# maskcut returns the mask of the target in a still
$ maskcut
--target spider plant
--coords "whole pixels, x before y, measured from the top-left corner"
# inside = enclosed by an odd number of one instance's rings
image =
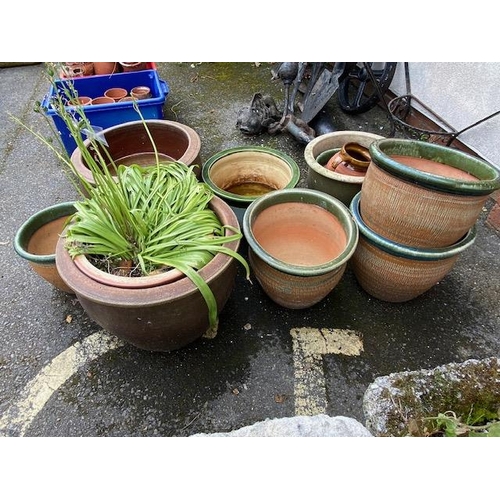
[[[66,248],[73,259],[82,254],[107,260],[123,267],[126,262],[129,268],[137,270],[143,276],[163,270],[175,268],[184,274],[197,286],[207,303],[211,329],[215,326],[217,319],[217,305],[213,293],[198,271],[220,251],[236,259],[244,266],[248,280],[250,273],[249,266],[243,256],[223,245],[242,238],[239,228],[224,226],[208,205],[214,195],[209,186],[197,179],[193,169],[179,162],[160,162],[156,147],[138,107],[134,101],[134,106],[142,120],[154,149],[156,162],[149,167],[116,165],[108,152],[103,136],[96,133],[86,116],[82,106],[68,106],[77,96],[70,80],[56,86],[57,69],[53,66],[48,66],[49,79],[55,90],[51,104],[74,138],[93,176],[94,183],[90,184],[77,171],[67,156],[39,133],[25,126],[48,146],[78,179],[85,190],[75,184],[83,199],[75,203],[76,212],[69,220],[66,230]],[[90,148],[85,143],[84,133],[90,141]]]

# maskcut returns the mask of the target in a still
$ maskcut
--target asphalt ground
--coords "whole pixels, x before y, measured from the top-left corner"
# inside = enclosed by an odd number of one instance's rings
[[[89,319],[74,296],[58,291],[39,278],[15,252],[12,243],[17,229],[31,214],[52,204],[75,199],[74,189],[57,162],[44,145],[8,117],[8,112],[49,135],[49,128],[41,116],[33,112],[34,101],[42,99],[48,89],[43,64],[0,68],[0,95],[9,97],[0,99],[0,309],[0,435],[12,437],[184,437],[199,433],[227,432],[268,419],[323,413],[332,416],[348,416],[363,423],[362,398],[367,387],[377,376],[500,355],[500,310],[499,231],[486,221],[496,201],[489,199],[477,224],[478,234],[475,244],[459,258],[452,272],[423,296],[403,304],[385,303],[363,292],[349,267],[335,290],[320,303],[306,310],[288,310],[273,303],[254,281],[251,285],[239,270],[234,290],[221,315],[217,334],[170,353],[153,353],[139,350],[109,335]],[[301,169],[300,187],[307,187],[303,146],[287,134],[245,137],[235,127],[237,111],[249,104],[254,92],[273,94],[279,106],[283,101],[283,86],[271,80],[270,63],[191,63],[157,63],[160,76],[171,88],[164,107],[165,118],[182,122],[198,131],[202,141],[202,161],[225,148],[254,144],[280,149],[294,157]],[[351,117],[339,110],[335,95],[326,108],[337,130],[360,130],[386,135],[391,127],[381,108]],[[311,340],[323,335],[329,336],[337,347],[330,351],[318,351]]]

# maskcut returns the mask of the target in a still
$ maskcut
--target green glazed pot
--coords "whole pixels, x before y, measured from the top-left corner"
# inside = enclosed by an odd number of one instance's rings
[[[309,307],[321,301],[333,290],[343,276],[347,263],[353,254],[358,242],[358,229],[347,207],[337,199],[325,193],[305,188],[295,188],[271,192],[252,202],[245,213],[243,221],[243,231],[249,247],[249,262],[258,281],[267,295],[278,304],[291,309],[301,309]]]
[[[22,224],[15,235],[14,248],[18,255],[27,261],[35,272],[41,277],[55,287],[67,293],[73,293],[72,289],[62,280],[57,270],[55,258],[57,242],[66,222],[71,215],[75,213],[74,202],[64,202],[46,208],[34,214]]]
[[[284,153],[267,147],[251,146],[231,148],[220,152],[209,158],[202,168],[202,179],[212,190],[218,196],[228,203],[235,212],[241,226],[245,211],[252,202],[267,192],[295,187],[300,179],[300,170],[297,164],[291,157]]]

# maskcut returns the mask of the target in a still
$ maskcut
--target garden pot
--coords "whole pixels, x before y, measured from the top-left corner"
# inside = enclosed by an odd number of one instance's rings
[[[264,194],[271,191],[295,187],[299,181],[300,175],[299,167],[293,159],[284,153],[265,147],[252,146],[248,147],[238,147],[225,150],[213,155],[202,167],[202,179],[214,192],[218,196],[225,200],[235,212],[241,225],[245,211],[250,204]]]
[[[309,189],[292,188],[270,192],[253,201],[245,212],[243,224],[243,231],[248,244],[249,262],[252,270],[266,294],[276,303],[289,309],[301,309],[309,307],[323,300],[335,287],[343,276],[347,263],[355,251],[358,240],[358,229],[347,207],[338,200],[327,194]]]
[[[120,68],[117,62],[93,62],[94,72],[95,75],[112,74],[118,72]]]
[[[128,91],[124,88],[114,87],[115,88],[110,88],[105,91],[104,94],[105,97],[109,97],[113,99],[116,102],[120,101],[120,100],[128,95]]]
[[[147,66],[146,62],[120,62],[119,64],[121,65],[123,72],[129,72],[146,70]]]
[[[476,222],[485,202],[491,193],[500,188],[500,170],[489,163],[458,150],[436,144],[404,139],[381,139],[370,146],[371,163],[361,190],[360,210],[365,224],[378,234],[401,244],[423,248],[440,248],[452,245],[462,238]]]
[[[80,303],[90,318],[110,333],[141,349],[151,351],[170,351],[181,348],[201,337],[209,328],[210,324],[206,302],[196,286],[184,275],[163,284],[156,283],[133,287],[107,283],[94,279],[90,273],[81,271],[64,247],[64,235],[59,240],[56,251],[56,264],[61,277],[68,286],[73,289]],[[213,291],[217,304],[218,314],[222,311],[232,291],[236,274],[236,262],[232,257],[218,252],[211,261],[198,272]],[[238,228],[236,216],[229,206],[221,199],[214,197],[209,204],[223,224]],[[239,239],[225,245],[237,252],[239,244]],[[143,283],[149,278],[139,278]],[[153,275],[152,280],[158,279]]]
[[[351,131],[337,131],[318,136],[307,144],[304,151],[304,156],[308,167],[307,182],[308,189],[309,188],[321,191],[335,197],[348,206],[356,193],[360,191],[364,180],[365,176],[353,176],[335,172],[327,169],[326,165],[331,158],[340,151],[343,146],[350,142],[354,142],[368,148],[372,142],[384,138],[381,136],[365,132]]]
[[[14,248],[18,255],[28,261],[32,269],[41,277],[56,288],[68,293],[74,293],[61,278],[56,267],[56,246],[60,235],[69,216],[75,213],[74,202],[65,202],[48,207],[34,214],[22,224],[15,235]]]
[[[360,232],[359,242],[351,261],[351,266],[358,282],[365,291],[374,297],[389,302],[403,302],[411,300],[421,295],[430,289],[440,281],[450,272],[459,256],[464,251],[474,243],[476,235],[476,230],[473,226],[463,238],[449,246],[440,248],[419,248],[407,246],[388,239],[372,230],[365,222],[360,211],[360,200],[363,195],[362,191],[353,198],[350,208]]]
[[[152,97],[151,90],[149,87],[145,86],[137,86],[132,89],[130,93],[132,98],[139,100],[148,99]]]
[[[92,99],[90,104],[93,105],[106,105],[113,104],[116,102],[115,101],[112,97],[108,96],[99,96]]]
[[[153,120],[145,120],[159,154],[160,161],[179,161],[189,166],[196,165],[195,172],[199,178],[201,174],[201,161],[200,157],[201,141],[199,136],[192,128],[174,121]],[[154,150],[146,130],[142,121],[134,121],[120,124],[106,129],[97,135],[103,135],[108,145],[108,152],[117,166],[121,164],[125,165],[136,164],[146,166],[155,164]],[[71,156],[71,161],[78,172],[89,184],[94,184],[93,176],[82,156],[80,149],[76,148]],[[88,138],[84,143],[87,148],[91,145]]]

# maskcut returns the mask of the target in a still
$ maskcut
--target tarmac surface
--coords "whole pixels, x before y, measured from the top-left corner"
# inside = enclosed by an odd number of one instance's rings
[[[218,332],[214,338],[203,338],[178,351],[163,353],[144,352],[113,337],[88,318],[75,297],[59,291],[40,279],[15,252],[12,243],[17,229],[33,213],[55,203],[76,199],[75,191],[56,160],[43,144],[9,118],[8,112],[49,134],[48,126],[43,117],[33,112],[33,105],[49,91],[42,64],[0,68],[0,95],[10,97],[0,100],[0,378],[0,436],[125,436],[138,437],[187,436],[203,433],[225,433],[269,419],[319,415],[342,416],[365,422],[361,403],[366,388],[376,377],[402,371],[432,368],[446,363],[500,356],[500,231],[494,222],[499,207],[493,197],[488,200],[477,225],[478,235],[473,247],[461,255],[452,271],[427,293],[407,303],[393,304],[374,299],[362,290],[349,267],[335,290],[322,302],[306,310],[288,310],[273,303],[255,282],[248,283],[240,268],[233,292],[220,316]],[[306,187],[307,170],[303,155],[304,146],[287,134],[246,137],[235,127],[237,112],[249,104],[254,92],[270,93],[280,106],[283,101],[283,85],[271,80],[270,63],[191,63],[157,63],[160,76],[171,88],[164,107],[165,118],[187,124],[199,133],[202,143],[201,156],[203,161],[223,149],[251,144],[262,145],[288,152],[301,167],[300,187]],[[389,135],[389,121],[380,107],[360,115],[348,116],[338,108],[335,95],[327,106],[337,130],[357,130]],[[313,339],[329,335],[336,349],[315,352]]]

